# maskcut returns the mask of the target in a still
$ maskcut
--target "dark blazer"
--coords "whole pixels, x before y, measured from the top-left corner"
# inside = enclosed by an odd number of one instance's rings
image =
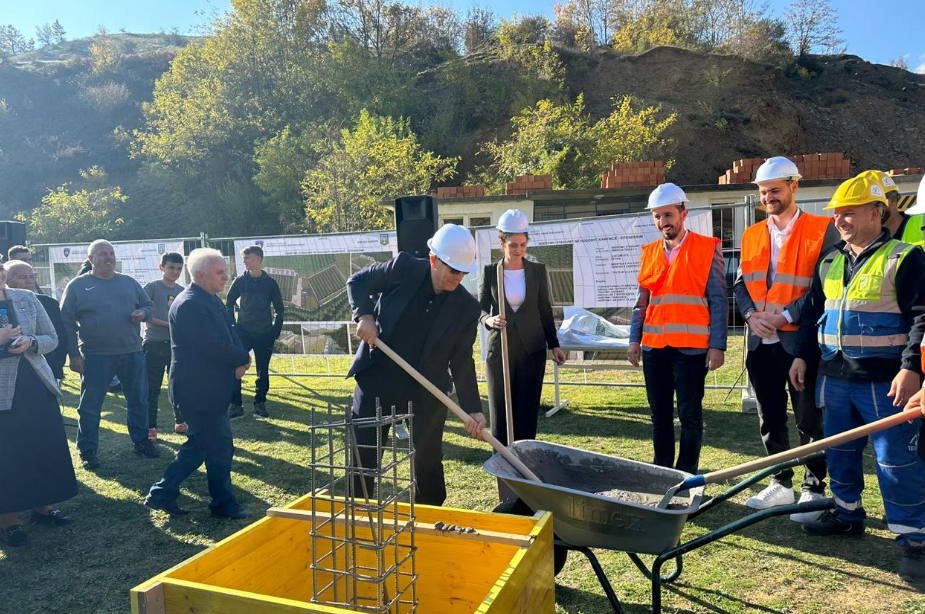
[[[169,380],[169,393],[171,402],[179,406],[182,412],[213,412],[226,411],[236,386],[235,369],[249,362],[249,354],[243,347],[234,328],[231,318],[220,299],[193,283],[177,296],[168,313],[172,353]]]
[[[68,347],[66,334],[59,304],[54,297],[47,295],[36,293],[36,297],[45,310],[50,319],[58,337],[58,346],[52,351],[45,354],[45,358],[56,379],[64,379],[64,373],[63,369],[67,356]]]
[[[516,313],[505,298],[505,313],[508,324],[508,335],[517,334],[528,354],[534,353],[559,347],[550,299],[548,280],[545,265],[524,259],[526,293],[525,300]],[[498,261],[484,268],[480,293],[480,302],[481,312],[480,321],[484,326],[485,318],[499,314],[497,275]],[[501,337],[498,329],[489,329],[488,342],[490,352],[501,352]]]
[[[482,411],[477,385],[473,355],[479,312],[478,302],[460,285],[447,298],[437,317],[425,342],[420,363],[414,367],[441,390],[449,390],[448,368],[452,375],[461,407],[468,413],[478,413]],[[347,281],[347,292],[355,322],[365,315],[373,315],[379,327],[379,335],[386,344],[391,344],[393,332],[401,315],[410,299],[430,273],[430,261],[402,253],[385,263],[370,266],[352,275]],[[347,377],[351,377],[371,367],[379,360],[390,360],[385,355],[377,354],[365,342],[361,342]],[[425,407],[434,408],[442,405],[433,395],[425,392],[422,399]]]
[[[733,288],[733,292],[738,309],[743,317],[749,312],[756,309],[755,304],[749,293],[743,278],[741,266],[739,266]],[[784,331],[778,330],[778,336],[785,351],[792,355],[796,355],[796,347],[798,335],[798,331]],[[829,224],[824,237],[823,244],[820,254],[820,259],[831,250],[840,239],[840,235],[833,224]],[[799,325],[803,303],[807,300],[807,293],[791,303],[786,308],[795,325]],[[754,351],[761,343],[761,338],[753,334],[749,328],[747,342],[748,351]],[[767,276],[769,288],[771,281],[770,275]]]

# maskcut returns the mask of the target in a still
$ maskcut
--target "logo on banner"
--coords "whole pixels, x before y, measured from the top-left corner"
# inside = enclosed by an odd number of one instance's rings
[[[166,249],[166,245],[163,243],[159,243],[157,247],[158,254],[164,255],[163,254],[165,253]]]
[[[70,253],[70,248],[66,247],[64,248],[63,249],[63,254],[65,258],[69,257]]]
[[[381,233],[379,236],[379,240],[381,245],[386,247],[389,243],[389,235],[386,233]]]
[[[258,239],[259,240],[255,240],[255,244],[260,247],[263,248],[264,246],[264,240]]]

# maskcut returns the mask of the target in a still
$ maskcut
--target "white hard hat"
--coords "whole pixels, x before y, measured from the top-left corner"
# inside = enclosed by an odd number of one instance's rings
[[[476,261],[476,245],[471,233],[466,228],[449,223],[442,226],[427,243],[431,251],[443,262],[451,268],[468,273],[474,272],[477,268]]]
[[[767,159],[757,170],[755,179],[753,183],[758,184],[778,180],[798,180],[802,178],[799,172],[797,165],[791,160],[785,157],[779,156],[775,156]]]
[[[529,223],[525,214],[517,209],[510,209],[503,213],[500,217],[497,225],[497,229],[502,232],[509,233],[527,233],[529,230]]]
[[[905,210],[905,213],[909,215],[916,215],[925,213],[925,178],[924,176],[918,187],[916,203],[912,206]]]
[[[649,210],[659,207],[675,204],[687,204],[689,201],[685,193],[680,187],[673,183],[666,183],[658,186],[650,193],[646,209]]]

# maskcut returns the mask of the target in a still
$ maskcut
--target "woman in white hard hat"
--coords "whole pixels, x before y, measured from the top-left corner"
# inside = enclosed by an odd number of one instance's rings
[[[505,416],[505,397],[500,330],[507,329],[511,383],[514,440],[535,439],[537,430],[537,415],[545,370],[547,348],[552,350],[553,359],[561,365],[567,360],[559,345],[553,317],[545,265],[529,261],[525,257],[529,236],[529,224],[525,214],[513,208],[502,215],[497,226],[503,259],[486,266],[483,272],[480,294],[481,321],[489,330],[487,364],[487,376],[492,433],[503,443],[507,444],[507,430]],[[497,266],[503,266],[506,319],[500,317],[497,276]]]

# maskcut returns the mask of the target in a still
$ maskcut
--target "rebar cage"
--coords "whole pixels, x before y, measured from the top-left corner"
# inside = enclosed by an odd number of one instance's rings
[[[342,413],[328,405],[326,411],[311,410],[310,436],[311,452],[311,542],[312,602],[337,607],[378,614],[411,614],[417,611],[414,526],[414,454],[412,434],[412,406],[399,415],[394,406],[384,413],[377,400],[375,417],[354,418],[349,402]],[[363,468],[360,455],[380,459],[374,466]],[[376,436],[357,437],[358,430],[372,429]]]

